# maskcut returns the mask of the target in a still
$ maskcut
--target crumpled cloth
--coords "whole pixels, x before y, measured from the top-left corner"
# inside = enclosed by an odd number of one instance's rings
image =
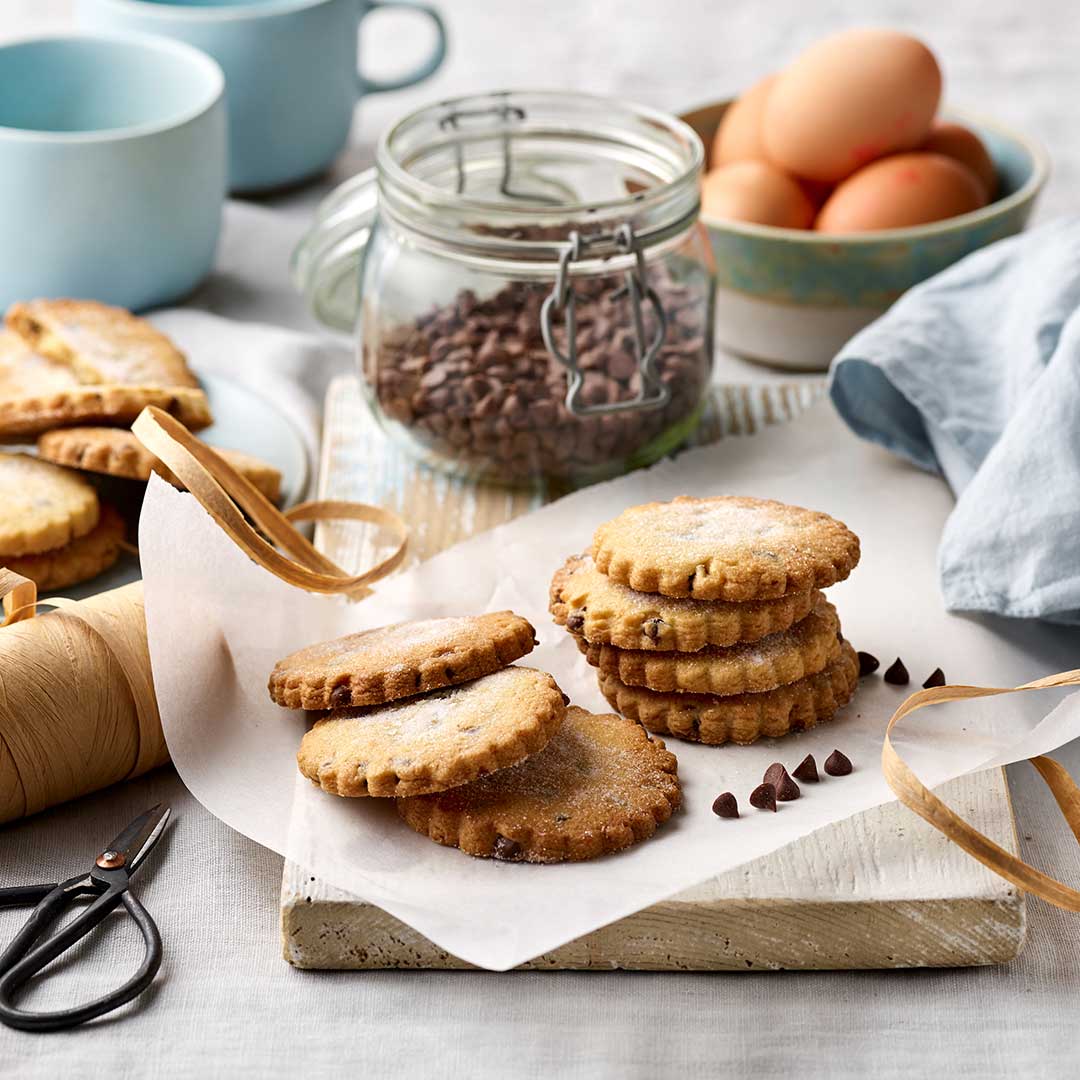
[[[939,550],[940,581],[947,608],[1080,624],[1080,218],[1056,221],[983,249],[909,291],[886,314],[853,338],[833,361],[828,392],[839,413],[858,435],[881,445],[925,470],[941,472],[958,498],[944,529]]]

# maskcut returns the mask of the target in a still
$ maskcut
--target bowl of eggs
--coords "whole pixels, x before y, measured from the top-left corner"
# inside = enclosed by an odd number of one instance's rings
[[[1047,154],[1036,142],[995,122],[941,108],[942,74],[934,54],[919,40],[897,31],[864,29],[841,32],[810,47],[782,71],[768,75],[736,99],[703,106],[682,116],[708,147],[708,169],[702,181],[702,219],[717,262],[716,333],[718,342],[743,357],[790,369],[823,370],[850,336],[882,314],[904,291],[975,250],[1022,230],[1050,171]]]

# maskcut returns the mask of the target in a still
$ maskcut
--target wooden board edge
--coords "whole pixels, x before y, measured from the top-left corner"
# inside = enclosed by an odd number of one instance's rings
[[[893,902],[833,901],[748,900],[698,906],[690,912],[685,904],[661,903],[529,961],[516,970],[770,971],[979,966],[1007,963],[1018,955],[1025,940],[1026,910],[1022,894],[1015,890],[1007,899],[953,898]],[[436,946],[414,930],[372,905],[327,902],[314,906],[292,897],[282,904],[283,957],[297,968],[345,970],[478,970]]]

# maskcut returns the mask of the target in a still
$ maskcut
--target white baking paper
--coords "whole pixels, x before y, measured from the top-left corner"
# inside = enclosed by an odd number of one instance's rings
[[[685,806],[653,839],[614,856],[579,864],[533,866],[474,859],[415,834],[400,821],[388,800],[336,798],[299,779],[294,758],[307,718],[271,704],[265,686],[275,660],[313,641],[398,620],[512,608],[537,626],[541,645],[524,662],[550,671],[575,703],[607,712],[591,669],[547,613],[547,583],[565,556],[586,549],[595,526],[633,503],[685,494],[747,493],[819,508],[845,520],[862,538],[863,559],[850,580],[828,591],[850,640],[888,663],[899,654],[912,674],[912,690],[939,664],[952,682],[1009,686],[1076,665],[1080,634],[1033,624],[948,615],[941,606],[935,561],[936,542],[952,501],[945,485],[854,439],[824,402],[796,421],[750,438],[733,438],[609,483],[586,489],[441,554],[379,586],[376,595],[357,605],[295,590],[247,560],[191,497],[153,479],[144,507],[140,535],[150,646],[161,715],[173,761],[187,785],[208,809],[234,828],[302,865],[320,878],[377,904],[453,954],[482,967],[503,970],[892,797],[880,773],[880,748],[887,719],[909,691],[865,678],[855,700],[836,721],[807,733],[749,747],[709,748],[668,740],[678,759]],[[1055,748],[1080,733],[1080,697],[1027,694],[926,709],[905,720],[896,745],[928,784]],[[773,814],[750,809],[746,798],[772,760],[794,766],[810,751],[820,764],[838,746],[856,763],[853,775],[803,786],[803,797]],[[710,811],[714,796],[725,789],[737,793],[744,814],[739,820],[719,820]]]

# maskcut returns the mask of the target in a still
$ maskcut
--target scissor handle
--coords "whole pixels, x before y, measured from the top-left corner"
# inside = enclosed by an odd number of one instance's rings
[[[102,1015],[132,1000],[150,984],[159,969],[162,957],[162,943],[156,924],[141,903],[126,890],[126,882],[112,886],[102,893],[68,925],[57,933],[35,944],[51,923],[78,897],[95,891],[88,877],[63,883],[50,890],[38,903],[27,922],[0,957],[0,1021],[14,1028],[31,1031],[51,1031],[72,1027]],[[13,1003],[14,996],[31,978],[97,926],[121,901],[140,930],[145,947],[142,963],[136,973],[122,985],[104,996],[76,1007],[48,1012],[39,1012],[19,1009]]]

